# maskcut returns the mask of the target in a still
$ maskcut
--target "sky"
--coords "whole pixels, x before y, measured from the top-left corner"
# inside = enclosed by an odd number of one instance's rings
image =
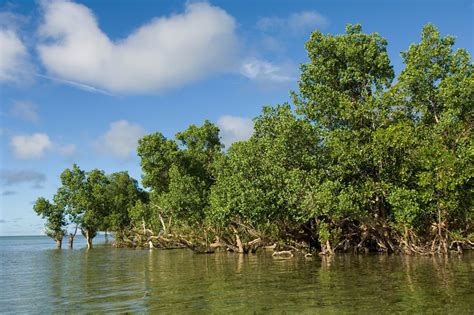
[[[400,53],[419,40],[423,25],[431,21],[443,34],[457,37],[456,48],[463,48],[473,55],[474,0],[418,1],[354,1],[283,0],[237,1],[156,1],[152,0],[50,1],[0,1],[0,235],[36,235],[42,233],[44,221],[35,214],[32,208],[34,201],[41,196],[51,199],[60,184],[59,174],[76,163],[84,170],[99,168],[108,173],[125,170],[137,179],[141,178],[140,161],[136,154],[137,140],[145,135],[159,131],[170,138],[192,124],[201,125],[206,118],[219,126],[222,140],[226,145],[250,137],[253,129],[252,119],[259,114],[262,106],[291,102],[289,92],[297,89],[299,65],[308,61],[304,45],[313,30],[336,34],[343,33],[347,23],[360,23],[366,33],[376,32],[388,40],[388,52],[396,74],[404,68]]]

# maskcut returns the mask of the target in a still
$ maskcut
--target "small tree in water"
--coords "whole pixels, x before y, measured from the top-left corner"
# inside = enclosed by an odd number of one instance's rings
[[[66,232],[64,228],[66,224],[64,209],[57,205],[58,204],[53,204],[46,199],[41,197],[36,200],[34,207],[34,211],[43,218],[47,218],[47,222],[45,225],[45,231],[46,235],[50,237],[56,241],[57,248],[60,249],[62,245],[62,240]]]
[[[75,163],[72,168],[64,170],[61,176],[62,186],[58,190],[58,195],[61,194],[61,200],[63,200],[68,210],[68,214],[73,222],[80,227],[82,233],[86,239],[88,248],[92,248],[92,240],[103,225],[104,218],[107,216],[107,207],[108,205],[106,193],[106,188],[108,181],[103,171],[95,169],[89,172],[82,171]]]

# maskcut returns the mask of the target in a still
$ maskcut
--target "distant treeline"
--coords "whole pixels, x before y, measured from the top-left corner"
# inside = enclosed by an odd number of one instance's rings
[[[331,254],[335,251],[373,251],[415,253],[447,253],[451,250],[461,251],[474,245],[473,212],[473,175],[474,171],[473,122],[474,94],[473,64],[467,50],[453,49],[454,37],[442,37],[433,25],[424,26],[420,42],[401,53],[405,67],[396,78],[386,50],[387,41],[376,33],[364,34],[360,25],[348,25],[345,34],[333,36],[314,31],[306,45],[309,62],[300,66],[299,91],[291,92],[292,105],[265,106],[259,116],[254,119],[254,133],[249,140],[235,143],[224,152],[217,126],[206,120],[202,126],[193,125],[169,140],[160,133],[149,134],[140,140],[137,151],[141,159],[143,189],[125,171],[108,175],[99,170],[84,171],[75,165],[61,174],[61,186],[51,202],[43,198],[36,200],[35,211],[47,219],[46,232],[60,244],[68,225],[83,232],[90,246],[97,231],[113,231],[118,246],[150,246],[159,247],[186,246],[208,252],[220,247],[237,252],[247,252],[273,243],[282,250]]]

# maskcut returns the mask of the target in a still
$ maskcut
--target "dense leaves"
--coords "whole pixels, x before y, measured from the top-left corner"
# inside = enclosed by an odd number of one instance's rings
[[[302,222],[308,219],[309,214],[302,212],[301,206],[305,193],[305,189],[313,179],[313,171],[318,165],[318,159],[320,147],[318,133],[311,124],[304,120],[296,118],[292,113],[289,105],[274,107],[264,107],[262,115],[255,119],[255,132],[251,139],[245,142],[237,143],[230,148],[226,157],[221,160],[217,170],[217,184],[212,188],[210,220],[223,224],[227,224],[232,220],[243,220],[255,225],[265,225],[282,222]]]
[[[197,224],[204,220],[204,214],[209,205],[209,191],[215,181],[212,174],[214,162],[219,157],[222,146],[219,137],[219,129],[208,120],[200,127],[192,125],[186,130],[176,134],[176,140],[170,140],[158,133],[146,136],[139,141],[138,153],[141,158],[142,169],[144,173],[143,178],[144,185],[152,189],[151,204],[159,214],[174,219],[176,223]]]

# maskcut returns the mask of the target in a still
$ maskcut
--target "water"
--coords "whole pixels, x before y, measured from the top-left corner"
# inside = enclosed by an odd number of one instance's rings
[[[313,314],[370,313],[428,313],[473,314],[474,310],[474,253],[468,253],[462,257],[441,258],[374,255],[370,256],[338,255],[330,260],[316,257],[312,260],[299,259],[285,260],[274,260],[269,253],[244,256],[228,253],[208,255],[197,255],[187,250],[146,250],[116,249],[104,243],[104,237],[94,240],[100,244],[90,251],[86,251],[84,238],[78,237],[76,249],[54,250],[54,242],[46,237],[0,237],[0,284],[0,312],[28,314],[35,313],[95,313],[99,312],[118,313],[243,313],[309,313]]]

